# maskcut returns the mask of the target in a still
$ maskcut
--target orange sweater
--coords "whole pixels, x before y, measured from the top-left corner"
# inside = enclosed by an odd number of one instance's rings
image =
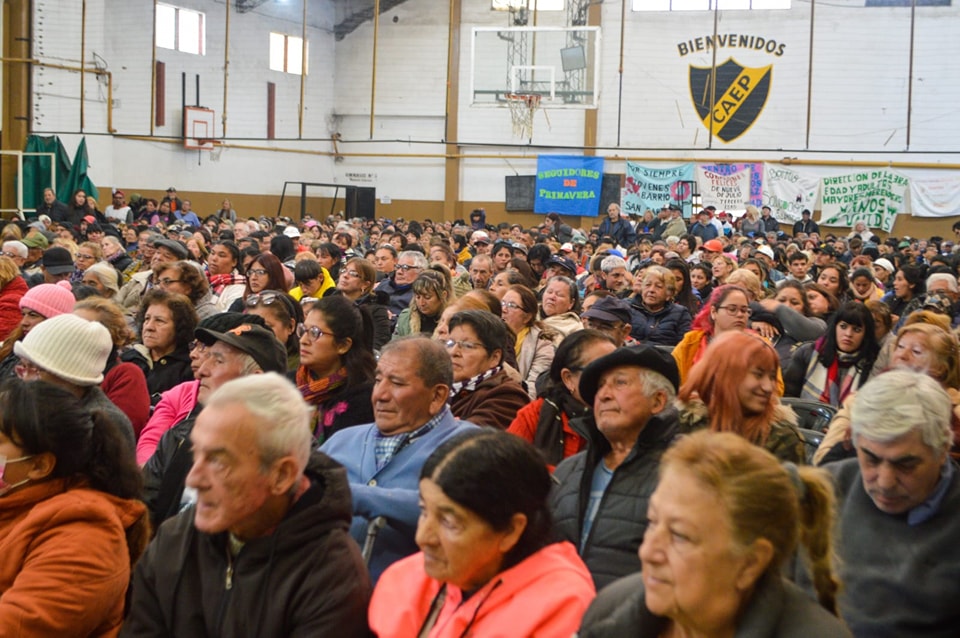
[[[0,624],[0,636],[28,636],[35,638],[69,636],[116,636],[120,628],[131,567],[125,531],[145,516],[146,508],[141,502],[116,498],[96,490],[66,487],[63,480],[53,480],[27,486],[0,498]]]
[[[581,618],[595,595],[592,579],[572,544],[563,542],[549,545],[513,567],[501,572],[464,602],[461,590],[448,584],[443,606],[429,634],[429,638],[460,637],[469,629],[469,635],[490,638],[512,637],[549,638],[572,635],[579,627]],[[425,574],[422,552],[396,562],[383,573],[374,592],[369,609],[369,626],[379,638],[406,638],[417,635],[442,584]]]

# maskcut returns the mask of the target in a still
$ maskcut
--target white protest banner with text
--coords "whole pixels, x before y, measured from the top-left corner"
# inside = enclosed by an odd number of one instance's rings
[[[718,212],[723,211],[739,216],[745,212],[745,206],[750,202],[751,184],[751,170],[747,168],[731,175],[723,175],[697,166],[697,180],[703,207],[715,206]]]
[[[960,175],[931,178],[910,177],[911,206],[911,212],[914,216],[923,217],[946,217],[960,215]]]
[[[792,223],[800,220],[803,209],[813,211],[817,200],[820,186],[820,177],[804,174],[790,168],[778,165],[765,163],[764,168],[763,193],[763,205],[770,206],[773,217],[784,223]]]
[[[822,188],[821,225],[852,228],[857,222],[863,222],[871,229],[880,229],[887,232],[891,231],[899,213],[905,211],[905,199],[909,181],[906,177],[884,169],[875,169],[856,172],[822,179]]]

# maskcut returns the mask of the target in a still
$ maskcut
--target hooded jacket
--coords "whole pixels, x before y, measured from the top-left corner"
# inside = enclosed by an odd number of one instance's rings
[[[587,450],[565,460],[558,465],[553,475],[557,483],[549,499],[557,537],[583,547],[581,555],[591,574],[598,590],[617,579],[640,570],[638,550],[647,526],[647,510],[649,499],[657,484],[660,458],[678,434],[678,414],[675,408],[669,407],[648,420],[630,453],[616,469],[602,499],[587,538],[581,539],[594,470],[610,449],[610,444],[598,429],[592,416],[571,421],[571,426],[589,440]]]
[[[418,635],[438,594],[444,597],[441,609],[428,638],[443,638],[464,636],[546,638],[571,636],[576,630],[581,617],[595,594],[589,573],[570,543],[555,543],[541,549],[514,566],[499,573],[465,601],[459,587],[437,581],[426,574],[422,552],[395,563],[381,577],[370,604],[370,626],[379,638],[404,638]]]
[[[144,505],[138,501],[121,499],[80,485],[68,485],[63,478],[26,486],[0,499],[0,613],[0,635],[41,637],[72,636],[115,636],[120,628],[132,561],[138,557],[148,536]],[[133,548],[128,549],[128,528]]]
[[[355,542],[350,538],[351,500],[344,468],[322,453],[313,453],[305,473],[311,484],[269,536],[247,541],[234,559],[230,559],[228,533],[208,534],[195,530],[193,507],[164,524],[135,569],[130,610],[120,636],[181,636],[195,638],[210,636],[334,636],[341,638],[367,635],[366,612],[370,594],[370,580]]]

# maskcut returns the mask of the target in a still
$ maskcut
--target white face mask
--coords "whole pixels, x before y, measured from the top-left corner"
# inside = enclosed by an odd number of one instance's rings
[[[34,455],[29,455],[20,457],[13,459],[7,459],[5,455],[0,454],[0,497],[14,489],[25,484],[31,480],[28,478],[14,484],[7,483],[4,475],[7,464],[27,460],[33,458]]]

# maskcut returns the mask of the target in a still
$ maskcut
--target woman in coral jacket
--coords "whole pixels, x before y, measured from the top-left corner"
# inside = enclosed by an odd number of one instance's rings
[[[115,636],[120,628],[131,568],[150,538],[145,506],[138,500],[142,479],[127,440],[102,412],[89,413],[69,391],[45,382],[7,381],[0,390],[0,540],[0,636]]]
[[[590,575],[571,543],[551,543],[551,518],[546,504],[551,479],[536,449],[516,436],[489,430],[477,430],[449,439],[429,457],[420,474],[420,516],[415,538],[422,551],[394,564],[380,577],[369,608],[370,627],[381,638],[419,636],[438,638],[466,636],[503,637],[509,636],[548,637],[573,635],[595,592]]]
[[[0,256],[0,341],[5,340],[18,326],[22,318],[22,314],[19,307],[20,300],[27,291],[28,287],[17,266],[10,257]]]

